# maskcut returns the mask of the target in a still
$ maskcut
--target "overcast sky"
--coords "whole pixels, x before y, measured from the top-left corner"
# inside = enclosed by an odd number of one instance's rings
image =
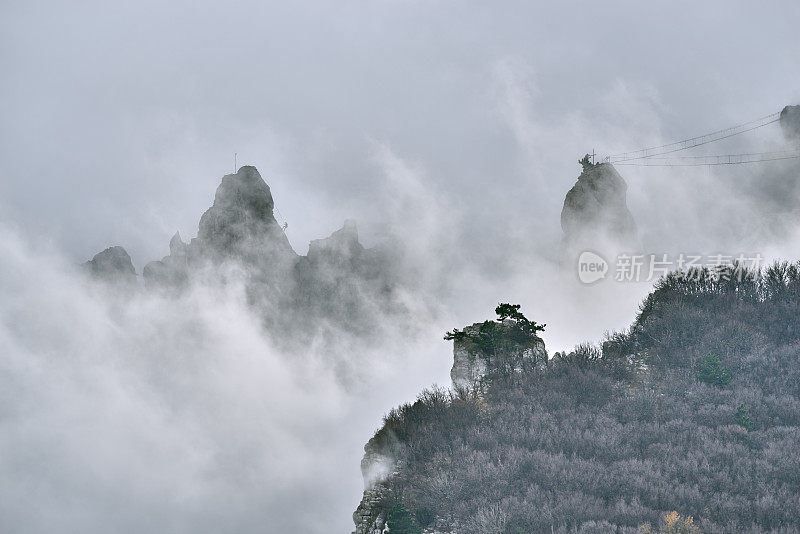
[[[126,246],[138,268],[166,253],[168,239],[177,229],[190,238],[222,175],[232,170],[236,151],[240,164],[256,164],[271,187],[295,248],[304,254],[309,240],[329,234],[349,216],[358,219],[365,238],[385,230],[381,204],[386,195],[386,171],[379,156],[385,148],[423,177],[432,194],[449,197],[467,216],[471,236],[491,234],[486,246],[496,243],[500,213],[532,231],[557,232],[561,201],[578,174],[577,157],[593,149],[603,154],[703,133],[771,113],[800,100],[800,42],[797,37],[800,6],[795,2],[557,2],[374,1],[368,2],[46,2],[5,0],[0,8],[0,208],[4,217],[31,232],[51,237],[79,261],[113,243]],[[633,198],[632,211],[641,216],[643,198]],[[648,179],[627,174],[632,185]]]
[[[580,174],[577,160],[586,152],[616,153],[694,136],[761,117],[800,102],[800,3],[786,2],[480,2],[457,1],[203,2],[50,2],[3,0],[0,7],[0,337],[0,378],[11,377],[15,388],[0,387],[0,493],[17,526],[39,516],[42,533],[67,520],[75,532],[142,531],[145,516],[160,530],[199,532],[237,525],[240,531],[286,532],[302,516],[304,532],[328,532],[326,520],[345,530],[361,491],[358,468],[361,447],[386,411],[432,382],[447,383],[451,348],[440,339],[443,330],[484,319],[498,301],[521,302],[535,320],[549,324],[544,336],[552,352],[629,324],[647,287],[562,284],[553,272],[561,233],[558,219],[564,196]],[[236,152],[239,165],[254,164],[269,184],[294,249],[305,255],[310,240],[325,236],[353,217],[367,246],[390,234],[400,234],[434,275],[448,275],[454,292],[433,296],[444,315],[416,338],[362,356],[368,379],[354,392],[342,389],[319,353],[298,372],[276,351],[233,295],[195,294],[191,309],[142,297],[121,312],[76,287],[66,268],[111,245],[124,245],[138,269],[166,254],[172,233],[193,237],[223,175],[233,171]],[[761,253],[769,257],[800,258],[798,164],[771,163],[738,168],[649,169],[620,167],[646,252]],[[776,124],[700,152],[714,154],[788,149]],[[117,328],[117,312],[136,328]],[[17,486],[25,481],[35,489],[24,495]],[[186,333],[201,324],[198,340]],[[181,382],[184,363],[192,381]]]

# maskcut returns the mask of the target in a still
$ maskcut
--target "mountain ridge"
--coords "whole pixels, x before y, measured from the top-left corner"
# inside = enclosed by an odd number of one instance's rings
[[[249,302],[260,314],[271,331],[288,340],[304,321],[312,331],[318,328],[330,335],[338,328],[367,337],[379,329],[379,316],[385,313],[394,316],[404,315],[403,306],[394,300],[394,291],[402,283],[395,267],[403,261],[402,247],[395,244],[366,248],[359,242],[357,224],[350,218],[328,237],[311,241],[307,256],[297,254],[274,216],[275,203],[269,187],[254,166],[242,166],[236,173],[225,175],[216,189],[213,204],[200,217],[197,236],[184,243],[178,231],[170,238],[168,255],[146,264],[142,272],[144,290],[165,292],[179,295],[193,284],[211,281],[224,284],[237,279],[244,284]],[[136,275],[126,251],[120,246],[97,254],[88,264],[92,267],[87,270],[93,278],[111,282],[123,278],[136,285]],[[113,261],[110,255],[128,258],[127,262]]]

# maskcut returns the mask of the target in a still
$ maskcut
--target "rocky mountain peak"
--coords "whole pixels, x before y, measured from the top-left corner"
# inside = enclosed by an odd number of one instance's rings
[[[265,220],[272,215],[274,204],[270,189],[254,166],[243,166],[234,174],[225,175],[216,191],[212,209],[223,210],[227,209],[239,211],[247,214],[252,217]]]
[[[123,247],[119,246],[112,246],[98,253],[90,260],[84,263],[83,267],[89,272],[91,276],[97,279],[110,282],[115,282],[136,283],[137,279],[136,272],[129,255]]]
[[[627,206],[627,184],[610,162],[586,166],[574,186],[570,189],[565,198],[561,215],[561,225],[568,243],[572,244],[580,243],[586,246],[601,246],[595,241],[610,239],[623,243],[635,242],[637,230],[633,217]]]
[[[178,295],[196,281],[217,280],[223,283],[231,281],[242,282],[247,294],[248,304],[258,311],[265,325],[288,343],[296,343],[293,333],[299,333],[297,316],[302,316],[306,334],[313,324],[322,331],[336,332],[333,322],[352,332],[372,337],[380,325],[374,313],[375,305],[384,306],[388,311],[394,304],[392,290],[400,281],[395,270],[400,256],[388,248],[365,249],[359,242],[356,223],[349,219],[329,237],[310,242],[308,257],[296,255],[283,230],[273,215],[274,203],[270,189],[254,166],[243,166],[236,173],[224,176],[216,191],[213,205],[201,216],[197,237],[185,243],[177,231],[169,240],[169,255],[145,265],[142,274],[145,288]]]
[[[236,173],[224,176],[216,191],[213,205],[202,216],[199,224],[198,239],[204,247],[214,253],[225,253],[236,252],[251,255],[256,252],[260,255],[296,256],[282,229],[273,216],[274,203],[270,189],[254,166],[243,166]]]

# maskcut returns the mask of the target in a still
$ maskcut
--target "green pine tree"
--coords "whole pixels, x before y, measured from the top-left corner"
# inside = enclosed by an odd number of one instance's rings
[[[422,534],[422,529],[416,523],[412,514],[402,503],[397,503],[390,511],[387,518],[387,523],[390,534]]]
[[[732,374],[731,370],[724,366],[722,362],[718,356],[709,353],[700,361],[697,377],[702,382],[719,387],[727,385],[732,380]]]

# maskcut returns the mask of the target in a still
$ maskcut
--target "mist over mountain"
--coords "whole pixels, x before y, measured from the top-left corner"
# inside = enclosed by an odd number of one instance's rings
[[[242,283],[249,303],[253,306],[276,341],[298,345],[321,336],[348,333],[377,340],[381,335],[380,328],[389,315],[394,314],[397,321],[410,321],[409,312],[397,298],[397,293],[412,289],[410,279],[401,277],[403,257],[400,240],[386,241],[383,245],[365,249],[359,242],[355,220],[346,220],[342,228],[325,238],[311,241],[306,257],[295,252],[274,215],[274,202],[270,189],[255,167],[243,166],[234,174],[224,176],[216,191],[213,204],[200,218],[197,236],[185,244],[177,231],[169,243],[170,254],[161,260],[146,263],[142,273],[144,290],[177,294],[198,283],[227,284]],[[125,249],[117,246],[99,253],[88,264],[94,277],[103,281],[130,280],[135,273]]]
[[[716,297],[674,284],[650,297],[663,274],[655,257],[674,271],[682,258],[740,257],[795,261],[800,257],[800,186],[795,126],[800,84],[799,3],[714,0],[694,4],[431,1],[309,2],[53,2],[9,0],[0,4],[0,432],[0,532],[15,534],[81,533],[345,533],[372,525],[394,512],[404,528],[498,530],[521,532],[663,528],[663,513],[689,514],[710,531],[794,531],[794,375],[790,293],[774,300],[762,286]],[[698,377],[709,352],[705,375],[731,376],[728,384],[710,385]],[[499,322],[491,313],[499,303],[514,304]],[[483,398],[460,393],[474,382],[484,388]],[[512,355],[496,359],[495,341]],[[638,304],[649,306],[640,325]]]
[[[125,249],[120,246],[112,246],[98,253],[90,260],[82,265],[93,278],[112,283],[129,284],[137,284],[136,272],[134,268],[130,257]]]
[[[354,227],[348,222],[343,230],[315,245],[310,258],[285,253],[282,265],[245,247],[246,258],[199,256],[156,282],[139,280],[124,249],[111,246],[85,264],[74,264],[47,245],[33,244],[7,227],[0,227],[2,308],[0,338],[2,389],[0,427],[0,513],[4,532],[138,532],[149,530],[176,532],[262,531],[281,532],[316,532],[330,520],[347,528],[350,505],[362,491],[357,471],[361,446],[384,409],[437,374],[436,350],[419,342],[429,328],[423,305],[414,310],[414,322],[408,312],[414,300],[394,297],[391,290],[370,280],[370,252],[356,246]],[[168,266],[176,265],[199,242],[182,244],[175,238]]]
[[[561,224],[564,236],[565,255],[571,260],[583,251],[588,249],[607,248],[611,252],[623,250],[634,251],[641,249],[636,224],[627,205],[627,184],[612,163],[590,163],[587,158],[582,164],[583,168],[577,182],[566,194],[561,215]]]

